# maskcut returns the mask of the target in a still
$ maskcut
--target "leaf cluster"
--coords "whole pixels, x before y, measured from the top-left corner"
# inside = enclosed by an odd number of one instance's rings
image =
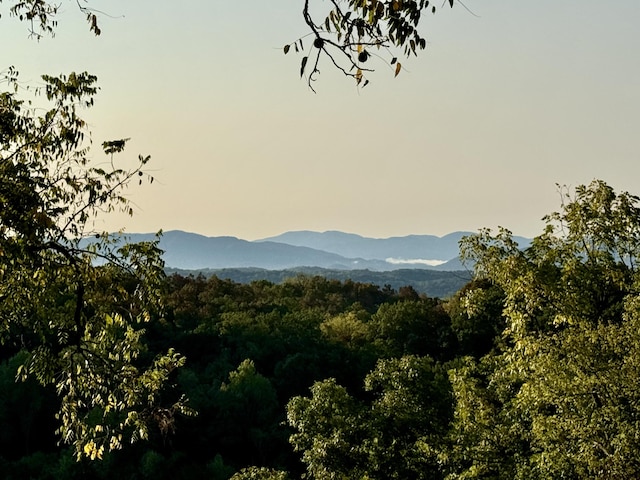
[[[58,26],[57,16],[60,10],[61,4],[54,3],[46,0],[3,0],[13,4],[9,7],[9,14],[28,25],[29,36],[39,39],[46,35],[53,37]],[[97,12],[86,5],[87,0],[76,0],[77,7],[86,17],[87,22],[89,26],[89,30],[97,36],[101,34],[101,30],[99,26]]]
[[[303,16],[313,38],[313,49],[302,58],[300,72],[301,77],[308,73],[307,80],[310,88],[320,72],[319,65],[321,56],[326,57],[332,65],[345,75],[354,78],[357,84],[363,87],[369,83],[366,74],[374,70],[367,63],[372,56],[379,56],[378,51],[390,52],[394,49],[400,49],[405,56],[417,55],[418,51],[426,49],[427,40],[420,32],[419,28],[424,12],[435,13],[437,8],[428,0],[331,0],[328,13],[319,14],[323,20],[319,20],[310,0],[304,0]],[[292,45],[297,53],[305,50],[301,38],[290,44],[284,46],[284,54],[288,53]],[[396,55],[390,54],[389,65],[393,66],[395,77],[403,68]],[[453,7],[453,0],[448,0],[449,5]],[[311,70],[307,69],[309,63]]]

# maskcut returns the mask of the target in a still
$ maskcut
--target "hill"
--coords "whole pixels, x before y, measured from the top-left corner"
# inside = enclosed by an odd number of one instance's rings
[[[348,259],[336,254],[301,246],[295,246],[274,242],[251,242],[233,237],[209,237],[181,231],[165,231],[160,240],[160,248],[165,251],[163,257],[168,267],[184,269],[211,269],[256,267],[269,270],[286,269],[301,266],[316,266],[327,268],[350,270],[359,266],[363,268],[384,269],[384,262],[366,262],[362,259]],[[155,238],[154,234],[134,234],[125,234],[126,241],[131,242],[149,241]]]
[[[165,252],[163,257],[167,267],[187,270],[256,268],[268,270],[285,270],[303,267],[314,267],[332,270],[365,270],[382,272],[403,269],[426,269],[444,271],[456,271],[465,270],[458,257],[458,243],[463,236],[472,234],[468,232],[456,232],[440,237],[428,235],[413,235],[383,239],[376,239],[335,231],[321,233],[304,231],[285,233],[276,237],[254,241],[249,241],[229,236],[211,237],[176,230],[165,232],[160,239],[160,248]],[[149,241],[155,239],[155,234],[134,233],[123,235],[123,241],[132,242]],[[516,237],[524,246],[530,240]]]
[[[422,269],[403,269],[381,272],[376,272],[368,270],[333,270],[314,267],[300,267],[286,270],[270,270],[255,268],[231,269],[233,268],[190,270],[167,268],[167,274],[176,273],[185,276],[202,274],[206,277],[216,276],[221,279],[233,281],[239,283],[250,283],[254,281],[265,280],[278,284],[301,275],[312,276],[321,276],[325,278],[343,281],[350,280],[361,283],[370,283],[383,288],[388,285],[396,291],[405,286],[411,286],[419,293],[436,298],[449,298],[471,280],[471,274],[467,271],[438,271]]]

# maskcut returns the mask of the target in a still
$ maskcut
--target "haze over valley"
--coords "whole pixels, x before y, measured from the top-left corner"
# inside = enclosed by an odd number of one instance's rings
[[[290,231],[277,236],[253,241],[249,241],[230,236],[208,237],[194,233],[173,230],[162,233],[159,246],[164,252],[163,258],[167,267],[181,269],[260,268],[270,270],[279,270],[300,267],[316,267],[338,270],[360,270],[387,271],[399,269],[429,269],[443,271],[465,270],[458,256],[458,243],[462,237],[474,234],[470,232],[454,232],[441,237],[430,235],[412,235],[380,239],[364,237],[359,235],[337,231],[316,232],[308,231]],[[124,234],[128,242],[148,241],[155,239],[155,234],[147,233]],[[515,237],[524,246],[529,240],[522,237]]]

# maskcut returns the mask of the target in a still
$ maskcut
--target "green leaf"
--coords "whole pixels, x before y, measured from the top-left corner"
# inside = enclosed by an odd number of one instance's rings
[[[123,151],[125,147],[127,141],[131,139],[127,138],[123,139],[103,142],[102,146],[105,153],[108,154],[118,153]]]
[[[300,73],[301,78],[304,74],[305,69],[308,59],[308,57],[307,56],[303,57],[301,64]]]
[[[288,53],[290,49],[290,45],[288,44],[284,46],[284,54],[287,54]]]

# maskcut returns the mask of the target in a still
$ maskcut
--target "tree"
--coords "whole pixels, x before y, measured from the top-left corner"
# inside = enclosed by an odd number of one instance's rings
[[[315,383],[311,390],[311,398],[294,397],[287,406],[287,422],[295,431],[290,439],[295,450],[301,452],[310,477],[318,480],[338,478],[431,479],[440,477],[437,454],[452,413],[449,383],[444,369],[428,357],[405,356],[400,358],[379,361],[375,369],[365,377],[365,388],[374,399],[369,403],[356,400],[333,379]]]
[[[15,71],[11,69],[4,74],[10,90],[0,94],[0,341],[10,349],[28,352],[19,371],[19,377],[34,376],[42,385],[54,384],[62,403],[57,415],[61,439],[74,444],[78,453],[94,458],[102,456],[104,451],[120,447],[125,439],[146,438],[149,424],[155,423],[165,432],[171,431],[174,413],[186,410],[180,401],[167,405],[161,404],[159,394],[172,371],[184,363],[184,358],[172,350],[148,363],[142,361],[144,324],[159,307],[163,267],[157,242],[123,246],[104,235],[96,234],[95,242],[88,244],[82,238],[93,232],[90,221],[100,212],[121,209],[132,212],[123,190],[135,179],[153,181],[142,170],[150,158],[141,156],[132,168],[118,168],[116,154],[124,149],[127,139],[103,142],[105,160],[99,164],[93,163],[89,132],[78,111],[93,106],[96,78],[86,73],[57,77],[43,76],[44,87],[34,92],[47,98],[36,97],[37,109],[18,95],[29,93],[20,89]]]
[[[505,327],[502,315],[504,296],[501,288],[485,279],[471,281],[467,284],[448,301],[446,308],[451,320],[451,326],[457,338],[459,348],[458,355],[470,355],[479,358],[489,353],[500,336]]]
[[[251,458],[252,462],[264,463],[267,459],[267,455],[273,442],[273,431],[276,427],[275,414],[278,404],[275,390],[269,380],[257,372],[253,361],[245,359],[236,370],[229,373],[229,381],[220,385],[219,406],[218,414],[221,423],[225,425],[223,442],[236,452],[244,450],[244,455]]]
[[[595,478],[638,478],[640,466],[635,454],[640,447],[640,395],[638,388],[640,335],[638,259],[640,255],[640,198],[626,193],[617,194],[603,181],[594,181],[590,185],[577,187],[574,195],[564,190],[562,210],[546,217],[547,227],[526,249],[520,250],[506,229],[493,236],[488,230],[462,243],[463,254],[476,262],[476,275],[499,287],[504,293],[504,343],[501,350],[482,359],[478,367],[469,361],[451,373],[457,402],[453,443],[458,454],[451,478]]]
[[[276,470],[264,467],[249,467],[242,470],[231,477],[231,480],[288,480],[289,478],[286,472]]]
[[[452,332],[449,318],[438,300],[425,298],[418,301],[409,300],[383,304],[371,318],[369,325],[371,342],[386,356],[398,357],[411,354],[418,355],[428,355],[438,359],[446,357],[454,351],[455,339]]]
[[[331,341],[342,344],[348,348],[362,348],[366,343],[368,331],[366,323],[359,318],[357,312],[350,311],[345,313],[334,316],[324,321],[320,326],[320,330],[325,337]]]
[[[54,431],[55,393],[52,388],[45,389],[33,379],[16,384],[15,379],[15,373],[19,365],[23,364],[25,354],[21,352],[11,358],[0,363],[0,414],[0,421],[3,427],[0,433],[0,456],[7,460],[20,458],[40,450],[46,450],[47,446],[55,443]]]
[[[366,467],[366,455],[360,447],[367,435],[364,425],[365,409],[359,402],[349,395],[345,388],[336,383],[335,379],[331,378],[314,384],[311,389],[311,398],[303,397],[293,397],[287,406],[287,422],[296,431],[289,439],[295,450],[302,453],[302,460],[307,466],[307,471],[310,478],[321,480],[335,478],[365,478]]]

